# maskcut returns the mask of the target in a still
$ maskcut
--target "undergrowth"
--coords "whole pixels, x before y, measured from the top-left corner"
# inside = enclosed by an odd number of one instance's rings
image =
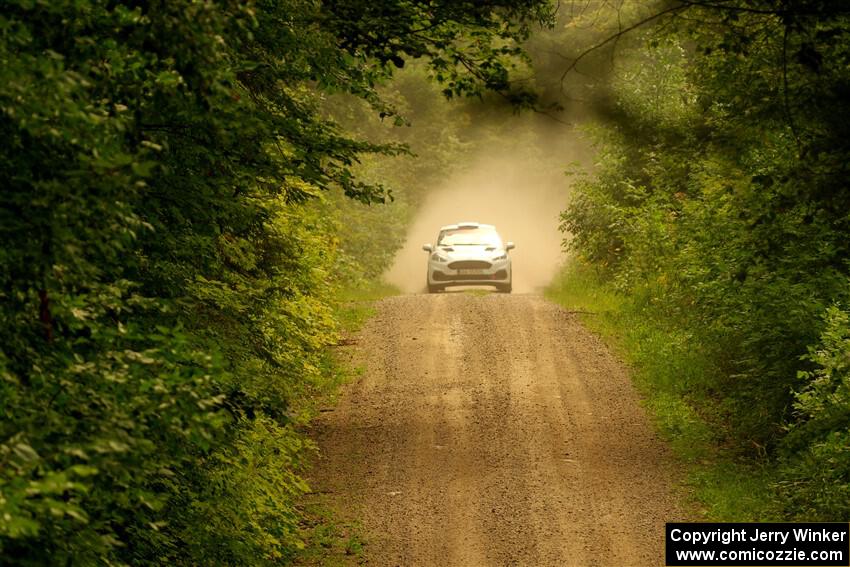
[[[775,479],[775,466],[766,460],[759,462],[741,460],[724,447],[724,427],[720,410],[706,409],[715,407],[714,401],[704,397],[707,391],[705,387],[719,371],[709,358],[693,346],[698,342],[674,325],[639,295],[627,297],[618,293],[590,267],[573,259],[564,269],[546,291],[547,298],[578,314],[585,326],[603,339],[610,348],[633,369],[633,380],[657,426],[688,470],[686,483],[691,500],[693,518],[715,521],[775,521],[777,514],[771,492]]]
[[[346,333],[356,332],[368,318],[372,316],[375,312],[373,305],[376,300],[398,294],[398,288],[381,280],[371,280],[355,287],[348,287],[341,292],[339,300],[341,304],[338,317],[342,331]]]
[[[300,516],[300,536],[305,546],[295,555],[295,564],[301,566],[316,565],[329,566],[362,564],[365,536],[358,521],[345,517],[321,491],[315,492],[311,488],[300,499],[298,507]],[[339,324],[340,336],[338,347],[347,347],[351,338],[376,311],[374,305],[375,301],[400,293],[397,288],[378,279],[362,280],[356,285],[348,285],[338,292],[336,317]],[[335,405],[342,385],[359,377],[363,369],[354,366],[335,349],[330,349],[325,359],[324,375],[328,377],[328,382],[322,392],[317,392],[311,403],[311,415],[315,416],[324,408],[330,408]],[[309,431],[304,431],[305,435],[309,436]]]

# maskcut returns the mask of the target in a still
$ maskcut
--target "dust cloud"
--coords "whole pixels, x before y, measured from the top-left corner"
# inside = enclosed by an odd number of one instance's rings
[[[479,153],[479,157],[471,160],[466,168],[446,179],[442,185],[431,191],[410,226],[405,243],[384,278],[408,294],[425,291],[427,253],[421,250],[424,243],[434,243],[440,226],[465,221],[494,224],[504,241],[513,241],[517,248],[512,252],[514,293],[537,293],[550,282],[563,261],[561,246],[563,235],[558,229],[560,212],[566,207],[569,193],[569,180],[564,173],[568,164],[580,158],[581,149],[559,148],[555,155],[507,147],[504,143]]]

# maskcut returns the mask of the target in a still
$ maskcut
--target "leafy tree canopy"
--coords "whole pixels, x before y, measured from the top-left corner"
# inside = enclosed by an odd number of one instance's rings
[[[324,348],[335,340],[331,304],[336,225],[315,203],[323,189],[335,187],[363,203],[386,200],[384,187],[358,180],[352,169],[364,153],[399,154],[405,147],[355,139],[321,111],[327,93],[348,93],[367,101],[382,116],[398,117],[376,88],[407,60],[423,57],[448,96],[477,95],[489,88],[513,96],[508,72],[522,55],[517,46],[535,23],[547,23],[551,9],[543,2],[319,2],[304,0],[110,2],[93,0],[8,0],[0,18],[0,170],[4,183],[0,202],[0,555],[18,564],[257,564],[284,561],[300,546],[293,500],[305,487],[296,473],[305,443],[293,428],[303,421],[304,401],[328,379]]]

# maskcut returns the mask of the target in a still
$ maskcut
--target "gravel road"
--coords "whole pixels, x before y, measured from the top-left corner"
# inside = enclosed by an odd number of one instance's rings
[[[367,323],[351,352],[365,374],[345,388],[337,407],[319,418],[314,435],[321,452],[310,481],[315,491],[326,493],[343,515],[360,518],[368,542],[360,561],[379,566],[663,566],[663,522],[683,519],[673,487],[679,474],[668,448],[656,435],[622,365],[569,313],[536,295],[471,294],[465,293],[396,296],[377,303],[378,314]]]

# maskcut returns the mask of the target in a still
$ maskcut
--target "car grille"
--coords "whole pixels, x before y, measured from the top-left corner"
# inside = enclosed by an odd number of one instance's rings
[[[458,261],[452,262],[448,264],[448,268],[453,269],[491,269],[491,263],[486,261],[468,260],[464,260],[462,261]]]
[[[494,274],[470,274],[461,276],[445,274],[438,271],[433,272],[432,277],[434,281],[475,281],[502,280],[507,278],[507,270],[499,270]]]

